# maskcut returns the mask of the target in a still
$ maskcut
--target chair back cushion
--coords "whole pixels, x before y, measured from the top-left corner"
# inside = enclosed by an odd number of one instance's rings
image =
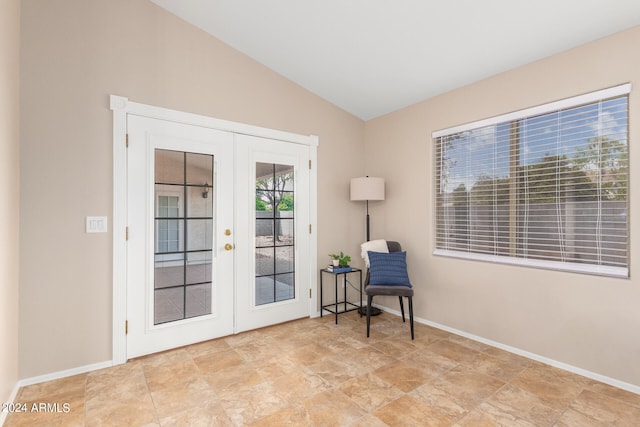
[[[388,253],[374,252],[368,252],[370,264],[370,270],[369,285],[404,286],[412,287],[408,275],[406,261],[406,252],[392,252]]]
[[[365,262],[367,269],[370,265],[368,256],[368,252],[383,252],[385,253],[390,252],[388,248],[388,242],[382,238],[378,240],[368,241],[361,244],[361,255]]]
[[[402,251],[402,248],[399,242],[395,241],[387,241],[387,246],[388,252],[398,252]],[[384,251],[378,251],[381,252],[386,252]]]

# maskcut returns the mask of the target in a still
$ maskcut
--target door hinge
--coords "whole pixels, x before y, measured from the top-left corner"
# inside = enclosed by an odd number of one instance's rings
[[[129,146],[129,137],[127,132],[126,137],[126,148],[130,147]]]
[[[312,234],[312,224],[309,224],[309,234]]]
[[[311,171],[312,167],[312,160],[309,160],[309,168]]]
[[[125,334],[128,334],[128,320],[126,320],[125,323]]]
[[[312,290],[313,289],[309,288],[309,297],[311,300],[312,296]]]
[[[126,229],[126,233],[125,231],[126,237],[126,241],[128,241],[129,237],[129,229],[127,225]]]

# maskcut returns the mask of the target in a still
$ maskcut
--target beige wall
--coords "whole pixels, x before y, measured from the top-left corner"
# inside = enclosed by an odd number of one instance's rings
[[[1,0],[0,5],[0,402],[6,402],[18,381],[18,264],[19,190],[19,70],[20,0]]]
[[[20,378],[26,378],[110,360],[112,332],[112,234],[84,234],[84,220],[86,215],[107,215],[112,222],[112,117],[108,94],[124,95],[133,101],[297,133],[318,135],[319,225],[319,265],[328,262],[326,254],[359,241],[353,236],[361,221],[359,206],[348,201],[348,179],[364,171],[362,158],[364,123],[145,0],[22,0],[22,164],[20,316]]]
[[[366,166],[387,179],[388,199],[371,210],[375,222],[384,221],[384,236],[401,240],[407,250],[411,277],[416,289],[415,311],[418,317],[631,384],[640,385],[640,309],[640,280],[636,255],[640,249],[640,187],[639,183],[640,160],[634,147],[635,136],[640,135],[640,54],[640,26],[632,29],[448,93],[366,123]],[[630,98],[631,238],[631,280],[623,280],[457,260],[432,256],[433,240],[433,180],[431,132],[453,126],[627,82],[634,84]]]

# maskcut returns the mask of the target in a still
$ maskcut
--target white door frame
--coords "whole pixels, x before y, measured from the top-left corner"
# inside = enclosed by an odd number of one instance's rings
[[[309,146],[311,166],[309,181],[309,205],[311,233],[309,241],[309,268],[308,281],[311,292],[309,303],[309,315],[313,315],[317,310],[317,170],[317,155],[318,137],[313,135],[307,136],[218,119],[129,101],[126,97],[110,95],[110,108],[113,112],[113,218],[112,222],[113,242],[113,319],[112,364],[124,364],[127,360],[126,346],[127,258],[126,229],[127,225],[127,154],[126,150],[127,138],[127,115],[130,114],[193,125],[236,133],[262,137]]]

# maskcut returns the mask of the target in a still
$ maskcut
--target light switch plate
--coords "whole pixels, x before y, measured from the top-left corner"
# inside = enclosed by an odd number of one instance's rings
[[[107,232],[107,216],[86,216],[86,233],[103,233]]]

